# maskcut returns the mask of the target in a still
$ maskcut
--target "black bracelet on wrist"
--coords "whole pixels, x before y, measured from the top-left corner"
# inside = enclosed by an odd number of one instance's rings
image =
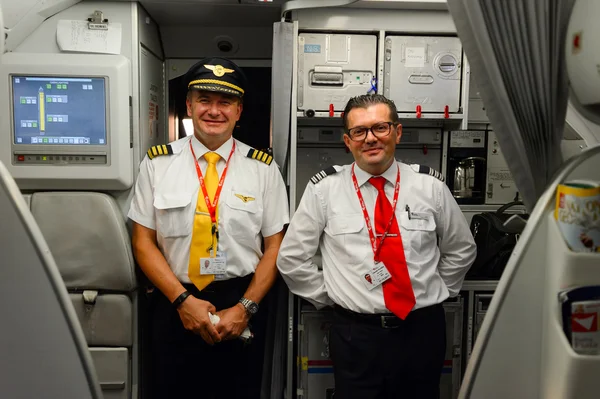
[[[183,292],[172,302],[172,304],[176,309],[184,302],[186,298],[192,294],[187,290]]]

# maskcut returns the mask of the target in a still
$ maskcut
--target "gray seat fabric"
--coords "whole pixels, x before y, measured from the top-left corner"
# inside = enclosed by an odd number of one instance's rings
[[[133,324],[132,303],[130,298],[125,295],[99,295],[94,305],[90,305],[86,304],[82,294],[71,294],[70,295],[76,313],[82,327],[87,342],[89,346],[104,346],[115,347],[120,346],[131,347],[133,342]]]
[[[23,199],[24,197],[25,202],[27,205],[28,209],[30,209],[31,199],[31,194],[23,194]]]
[[[134,265],[130,242],[123,217],[114,199],[106,194],[89,192],[41,192],[32,194],[31,210],[49,246],[67,287],[71,289],[89,289],[130,292],[136,288]]]
[[[135,309],[136,282],[134,261],[129,237],[124,218],[114,199],[106,194],[91,192],[39,192],[31,195],[31,210],[54,258],[68,291],[88,345],[91,350],[105,398],[130,398],[131,392],[132,365],[129,358],[135,363],[136,343],[135,321],[137,313]]]
[[[93,360],[86,348],[86,343],[54,259],[15,182],[0,160],[0,251],[0,315],[2,315],[0,337],[0,398],[59,398],[98,399],[102,398],[98,379],[94,371]]]

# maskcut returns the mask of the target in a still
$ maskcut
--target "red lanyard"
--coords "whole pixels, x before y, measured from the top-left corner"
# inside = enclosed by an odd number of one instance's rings
[[[354,170],[355,163],[352,166],[351,174],[354,185],[363,213],[369,234],[370,240],[374,254],[375,261],[378,261],[379,252],[384,240],[388,233],[394,218],[398,198],[400,183],[400,172],[398,167],[396,182],[392,206],[392,215],[382,236],[378,243],[374,232],[371,223],[367,210]]]
[[[235,141],[234,141],[224,169],[220,178],[215,196],[211,205],[210,200],[205,184],[203,176],[196,157],[192,144],[192,140],[190,140],[190,148],[193,156],[200,185],[201,189],[202,189],[207,208],[209,212],[213,226],[213,230],[215,230],[217,222],[216,217],[216,210],[221,191],[226,175],[229,163],[234,152],[235,148]]]

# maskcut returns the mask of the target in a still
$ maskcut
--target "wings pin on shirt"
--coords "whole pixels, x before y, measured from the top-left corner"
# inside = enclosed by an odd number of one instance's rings
[[[249,196],[245,196],[241,194],[237,194],[236,192],[235,196],[237,197],[245,203],[250,202],[248,201],[253,201],[256,199],[253,197]]]

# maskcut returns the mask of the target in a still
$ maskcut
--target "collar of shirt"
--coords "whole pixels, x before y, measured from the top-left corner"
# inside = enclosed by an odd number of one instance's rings
[[[385,178],[389,182],[393,185],[396,183],[397,171],[398,166],[396,160],[390,166],[381,176]],[[370,174],[361,169],[356,163],[354,169],[357,180],[359,187],[362,187],[373,175]]]
[[[213,151],[221,156],[219,163],[222,161],[225,163],[231,151],[233,144],[233,137],[231,137],[215,151]],[[198,158],[203,160],[204,155],[211,151],[207,147],[198,140],[194,135],[192,138],[192,145],[195,154]]]

